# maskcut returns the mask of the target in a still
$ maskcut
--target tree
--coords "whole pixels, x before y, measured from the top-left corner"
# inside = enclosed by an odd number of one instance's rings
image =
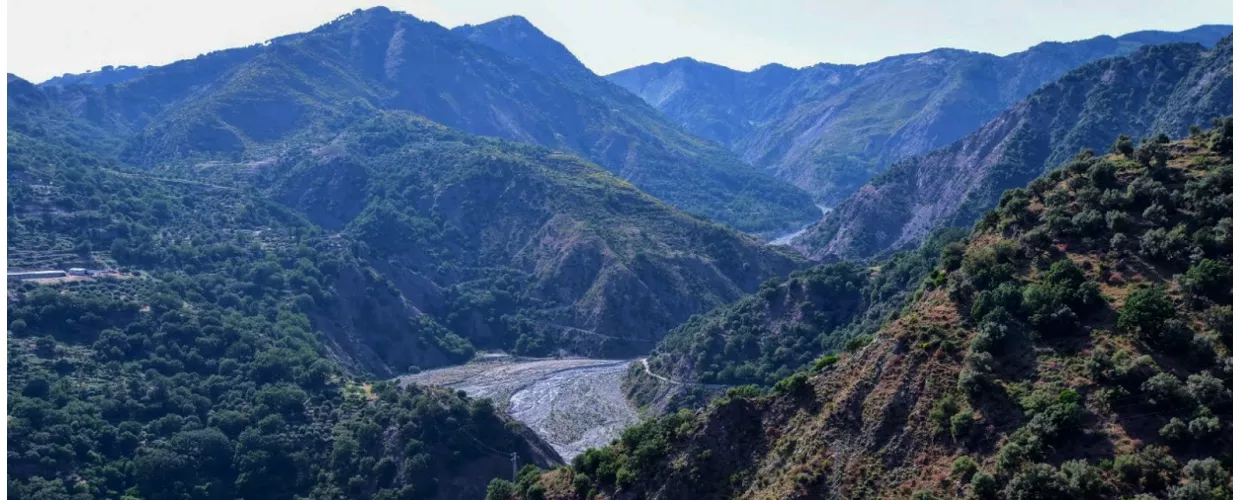
[[[1146,338],[1157,338],[1157,334],[1165,321],[1175,316],[1175,310],[1174,305],[1162,287],[1146,287],[1138,290],[1129,295],[1120,311],[1118,322],[1118,326],[1126,331],[1135,332]]]
[[[1134,150],[1132,139],[1126,135],[1120,135],[1112,145],[1110,151],[1115,154],[1119,154],[1126,157],[1131,158],[1133,154]]]
[[[1209,298],[1218,302],[1230,302],[1232,274],[1230,265],[1207,258],[1199,261],[1191,267],[1183,276],[1181,281],[1187,291],[1195,295]]]

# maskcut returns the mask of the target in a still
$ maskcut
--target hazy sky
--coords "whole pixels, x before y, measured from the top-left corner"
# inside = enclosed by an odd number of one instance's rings
[[[1076,40],[1100,34],[1119,34],[1144,29],[1180,30],[1203,24],[1232,23],[1231,0],[966,0],[809,1],[805,0],[630,0],[605,2],[594,0],[398,0],[384,1],[326,0],[8,0],[8,71],[36,82],[66,72],[80,72],[111,64],[163,64],[212,50],[252,44],[285,34],[309,30],[355,8],[381,5],[450,27],[467,23],[475,24],[511,14],[523,15],[550,36],[562,42],[593,70],[602,75],[632,66],[685,56],[747,70],[772,61],[796,67],[822,62],[861,63],[896,54],[951,47],[1006,54],[1046,40]]]

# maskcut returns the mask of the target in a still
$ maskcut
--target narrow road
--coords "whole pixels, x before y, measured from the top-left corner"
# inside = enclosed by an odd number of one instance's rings
[[[719,384],[709,384],[693,382],[685,382],[673,380],[660,375],[656,374],[649,369],[647,358],[642,358],[641,361],[645,373],[657,379],[674,385],[691,386],[695,386],[707,388],[721,388],[728,387],[727,385]]]

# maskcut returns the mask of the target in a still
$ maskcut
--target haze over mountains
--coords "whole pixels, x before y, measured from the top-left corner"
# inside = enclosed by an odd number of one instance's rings
[[[917,245],[935,228],[946,225],[969,226],[997,202],[1003,190],[1021,187],[1037,176],[1066,161],[1083,149],[1104,151],[1117,136],[1149,137],[1162,133],[1177,138],[1187,134],[1191,126],[1206,127],[1214,117],[1232,114],[1232,39],[1230,35],[1209,51],[1196,44],[1174,44],[1143,47],[1127,57],[1106,59],[1086,65],[1045,86],[965,138],[944,148],[899,162],[867,184],[794,241],[794,245],[815,258],[863,258]]]
[[[926,152],[960,139],[1039,87],[1086,62],[1130,53],[1141,45],[1180,42],[1199,43],[1209,47],[1231,32],[1231,26],[1210,25],[1179,32],[1141,31],[1116,38],[1105,36],[1074,42],[1048,42],[1005,56],[949,49],[894,56],[864,65],[821,64],[796,70],[773,63],[748,73],[686,58],[640,66],[608,75],[607,79],[635,93],[693,133],[726,146],[747,161],[811,193],[817,201],[833,207],[894,161]]]
[[[407,110],[467,132],[533,143],[581,154],[676,207],[753,232],[776,231],[815,218],[816,210],[805,194],[748,166],[723,149],[686,133],[635,97],[593,75],[558,44],[518,17],[468,29],[484,46],[432,23],[377,7],[350,15],[306,33],[279,37],[267,45],[227,50],[153,69],[97,94],[66,96],[84,102],[83,117],[138,135],[128,143],[124,157],[141,164],[193,157],[228,156],[260,161],[274,155],[271,145],[297,138],[321,139],[337,127],[380,109]]]
[[[1230,446],[1232,50],[1230,25],[1042,44],[1006,57],[943,48],[860,65],[766,66],[748,73],[683,59],[599,77],[520,15],[450,29],[381,7],[349,13],[313,30],[157,67],[121,67],[34,83],[8,75],[9,269],[46,273],[9,279],[9,495],[15,498],[390,499],[950,497],[1013,498],[1210,497],[1231,479],[1224,445]],[[529,357],[635,358],[620,389],[648,420],[619,433],[573,413],[589,400],[547,409],[530,429],[506,413],[512,400],[472,400],[463,392],[394,382],[402,374],[475,361],[483,350]],[[572,435],[616,440],[564,463],[542,439],[546,424]],[[789,247],[766,241],[811,222]],[[513,456],[524,468],[510,481]],[[822,217],[814,202],[835,206]]]

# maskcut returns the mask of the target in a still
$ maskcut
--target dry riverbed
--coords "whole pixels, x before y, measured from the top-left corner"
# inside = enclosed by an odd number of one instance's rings
[[[504,356],[483,356],[480,361],[399,377],[402,385],[412,382],[424,385],[436,385],[465,391],[471,397],[490,398],[513,417],[529,426],[554,448],[566,463],[589,448],[604,446],[620,435],[624,428],[640,421],[637,412],[626,400],[621,389],[621,380],[633,360],[559,359],[517,360]]]

